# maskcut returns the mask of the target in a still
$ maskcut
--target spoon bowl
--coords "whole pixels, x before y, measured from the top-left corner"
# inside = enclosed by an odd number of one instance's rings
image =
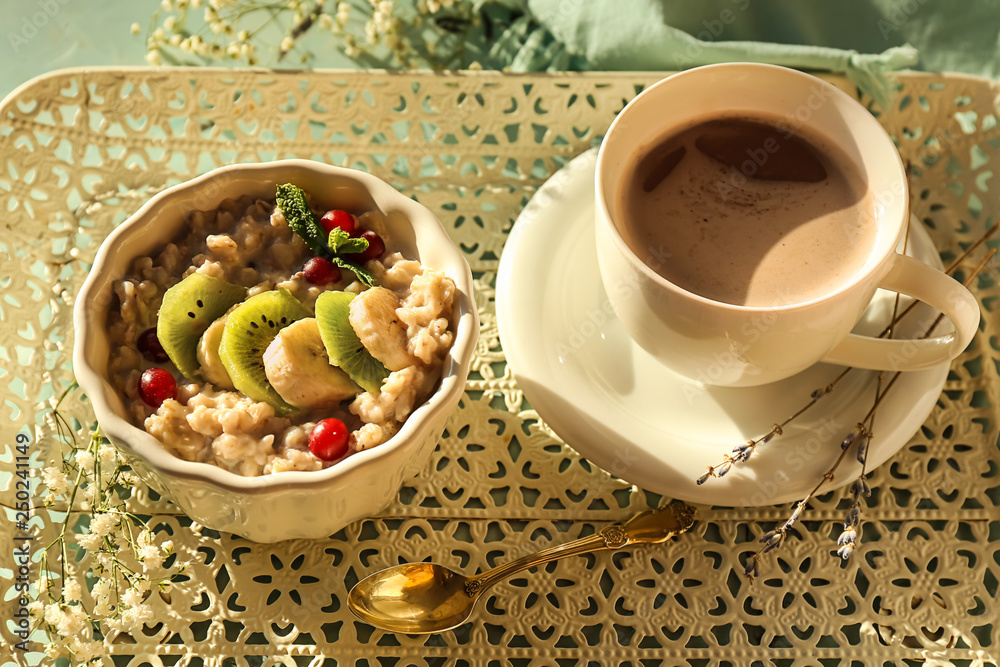
[[[479,595],[469,598],[465,590],[470,578],[436,563],[408,563],[375,573],[357,584],[349,593],[348,605],[359,618],[382,629],[408,634],[446,631],[464,623],[470,615]]]

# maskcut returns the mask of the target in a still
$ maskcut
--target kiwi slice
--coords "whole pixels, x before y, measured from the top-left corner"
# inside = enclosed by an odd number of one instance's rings
[[[369,393],[378,394],[381,389],[382,382],[390,373],[383,364],[373,357],[363,345],[349,322],[350,303],[356,295],[352,293],[340,291],[328,291],[321,294],[316,301],[315,313],[324,345],[331,363],[345,371],[353,381]]]
[[[196,272],[189,275],[167,290],[164,294],[158,314],[156,330],[158,340],[172,362],[185,377],[195,379],[200,377],[200,365],[197,358],[197,345],[205,330],[231,307],[245,298],[248,289],[208,275]]]
[[[268,382],[264,369],[263,354],[280,330],[293,322],[310,316],[310,312],[286,290],[281,289],[255,294],[228,314],[219,347],[219,356],[235,388],[253,400],[265,402],[274,407],[279,414],[294,412],[296,408],[284,401]]]

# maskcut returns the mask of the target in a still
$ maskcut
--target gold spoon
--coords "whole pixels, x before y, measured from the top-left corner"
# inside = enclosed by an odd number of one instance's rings
[[[676,501],[666,507],[639,513],[624,524],[612,525],[593,535],[522,557],[472,577],[466,576],[434,563],[407,563],[374,573],[355,585],[348,595],[348,607],[362,620],[378,628],[389,631],[410,634],[443,632],[462,624],[470,617],[476,603],[488,588],[519,571],[565,557],[609,549],[616,549],[634,544],[659,544],[688,530],[693,525],[695,509]]]

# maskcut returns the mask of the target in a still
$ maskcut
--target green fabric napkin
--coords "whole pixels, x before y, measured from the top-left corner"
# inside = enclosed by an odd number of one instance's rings
[[[511,58],[511,70],[564,69],[570,57],[576,57],[586,62],[589,69],[606,70],[678,70],[711,63],[739,61],[770,63],[801,69],[843,73],[882,108],[888,108],[895,88],[887,74],[893,70],[915,65],[919,60],[917,50],[910,45],[894,46],[873,55],[846,49],[750,41],[714,41],[736,17],[741,7],[749,6],[750,0],[733,0],[714,17],[703,21],[704,30],[694,35],[667,24],[661,3],[654,0],[527,0],[533,18],[555,39],[549,41],[540,28],[530,35],[526,24],[517,35],[518,53]]]

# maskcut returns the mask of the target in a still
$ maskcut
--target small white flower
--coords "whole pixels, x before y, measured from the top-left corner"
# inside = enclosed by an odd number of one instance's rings
[[[94,602],[93,613],[96,617],[106,617],[112,615],[114,612],[114,606],[110,603],[110,599],[103,598]]]
[[[91,589],[91,593],[94,599],[98,600],[111,597],[115,590],[115,582],[108,578],[101,577],[95,582]]]
[[[133,22],[130,27],[130,33],[133,35],[138,35],[141,31],[141,27],[139,23]]]
[[[108,571],[112,569],[113,560],[112,555],[104,551],[97,552],[96,558],[99,568],[105,570],[103,571]]]
[[[246,30],[242,30],[237,33],[237,39],[241,42],[246,42],[249,38],[249,32]]]
[[[346,24],[349,18],[351,11],[351,7],[349,3],[344,1],[338,3],[336,11],[336,21],[342,25]]]
[[[30,602],[27,607],[29,614],[33,620],[37,620],[43,617],[45,606],[40,600],[35,600]]]
[[[158,51],[153,50],[146,53],[145,59],[150,65],[157,66],[162,66],[162,59]]]
[[[89,528],[89,533],[103,537],[107,536],[115,526],[119,524],[119,519],[116,514],[108,513],[100,513],[91,520]]]
[[[103,541],[103,537],[90,533],[85,533],[77,537],[77,544],[89,552],[95,552],[99,550]]]
[[[121,616],[123,628],[129,632],[135,632],[141,630],[142,625],[153,618],[153,610],[149,605],[140,605],[131,607],[123,611]]]
[[[70,647],[78,661],[87,662],[102,657],[104,650],[103,642],[95,640],[88,640],[78,636],[71,639]]]
[[[295,44],[295,40],[290,36],[285,36],[281,42],[279,48],[281,52],[288,52],[293,48]]]
[[[162,567],[164,556],[161,549],[153,545],[142,547],[140,554],[137,554],[142,563],[145,571],[155,570]]]
[[[83,499],[89,504],[93,506],[99,504],[100,490],[95,484],[91,484],[79,490],[83,493]]]
[[[45,606],[43,614],[43,617],[46,623],[53,626],[58,625],[64,614],[59,604],[53,603]]]
[[[76,579],[69,579],[64,582],[62,592],[66,601],[80,601],[82,593],[81,585]]]
[[[333,27],[333,18],[328,14],[323,13],[320,17],[319,22],[320,28],[328,30]]]
[[[94,607],[93,612],[96,617],[103,617],[112,614],[114,609],[114,605],[111,600],[115,590],[114,582],[106,578],[100,578],[93,586],[91,590],[91,594],[94,600]]]
[[[141,593],[133,587],[128,589],[122,596],[122,603],[129,607],[135,607],[141,604],[143,599],[143,594]]]
[[[41,474],[43,483],[53,493],[61,495],[65,495],[68,491],[70,487],[70,482],[66,474],[54,467],[47,467],[42,470]]]
[[[167,11],[173,11],[173,4],[171,0],[161,0],[161,6],[162,10]]]
[[[153,32],[151,38],[154,43],[162,43],[165,38],[165,33],[163,29],[158,27]],[[90,456],[91,463],[93,461],[93,457],[91,454]],[[90,454],[88,451],[87,454]]]
[[[176,17],[170,16],[164,20],[163,29],[173,31],[177,24]],[[105,463],[105,449],[111,452],[111,460],[113,463],[114,457],[114,452],[113,448],[107,445],[103,445],[100,451],[102,463]]]
[[[79,605],[68,606],[56,624],[56,626],[61,636],[67,638],[79,635],[89,624],[89,620],[83,607]]]

